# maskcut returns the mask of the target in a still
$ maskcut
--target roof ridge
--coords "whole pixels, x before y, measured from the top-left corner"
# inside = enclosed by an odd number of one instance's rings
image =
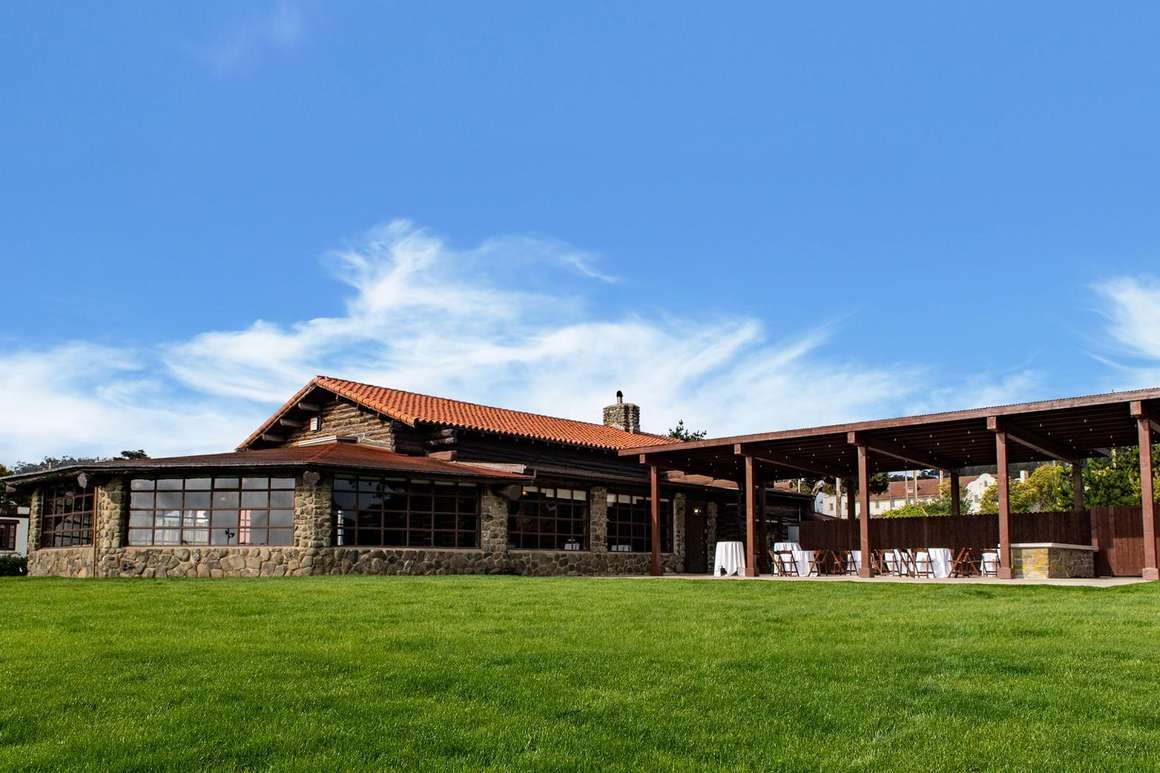
[[[318,375],[315,380],[322,379],[346,383],[374,389],[379,389],[463,405],[501,411],[538,418],[570,422],[595,427],[600,427],[636,436],[648,436],[661,438],[665,436],[643,431],[634,433],[606,424],[539,413],[452,398],[420,392],[325,375]]]

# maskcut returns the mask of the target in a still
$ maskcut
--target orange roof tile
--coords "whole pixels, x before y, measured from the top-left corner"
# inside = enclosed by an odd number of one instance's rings
[[[672,439],[646,433],[633,433],[599,424],[542,415],[415,393],[325,376],[317,376],[299,392],[241,445],[247,448],[281,416],[316,386],[411,426],[421,422],[484,431],[561,443],[614,450],[672,443]]]

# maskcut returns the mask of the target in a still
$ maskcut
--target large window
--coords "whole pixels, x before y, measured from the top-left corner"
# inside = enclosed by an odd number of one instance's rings
[[[134,546],[163,545],[292,545],[295,478],[243,477],[149,479],[131,480],[128,544]]]
[[[15,551],[16,547],[16,534],[18,525],[16,521],[0,521],[0,551]]]
[[[611,492],[607,496],[607,537],[609,550],[613,552],[651,552],[651,497],[636,494]],[[661,552],[672,552],[673,548],[672,519],[673,515],[669,498],[662,498],[660,502]]]
[[[459,482],[359,476],[338,476],[334,482],[335,543],[340,546],[364,546],[474,548],[479,546],[480,498],[477,484]]]
[[[93,540],[93,507],[94,497],[91,489],[82,489],[66,486],[45,488],[42,506],[42,515],[39,547],[65,547],[85,545],[91,545]]]
[[[518,503],[514,503],[509,517],[508,532],[509,546],[518,549],[569,550],[588,550],[588,490],[567,488],[527,486],[523,488],[522,495]]]

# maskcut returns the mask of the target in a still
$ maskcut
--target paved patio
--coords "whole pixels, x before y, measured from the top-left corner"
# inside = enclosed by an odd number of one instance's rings
[[[902,584],[937,585],[980,584],[986,585],[1009,586],[1045,585],[1067,587],[1107,588],[1138,584],[1146,581],[1141,577],[1112,577],[1056,579],[1001,579],[993,577],[937,578],[919,578],[888,576],[877,576],[869,579],[853,576],[791,577],[768,575],[756,577],[743,577],[735,576],[717,577],[707,574],[668,574],[650,579],[668,579],[744,581],[795,582],[897,583]]]

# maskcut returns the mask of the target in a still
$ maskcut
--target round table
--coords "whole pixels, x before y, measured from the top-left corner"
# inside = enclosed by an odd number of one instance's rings
[[[713,575],[717,576],[728,575],[743,575],[745,570],[745,560],[744,543],[740,541],[723,541],[717,543]]]

